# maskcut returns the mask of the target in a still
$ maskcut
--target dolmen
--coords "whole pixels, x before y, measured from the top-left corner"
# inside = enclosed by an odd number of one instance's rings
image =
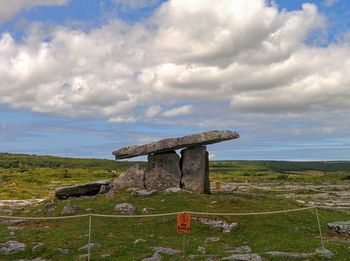
[[[59,187],[55,189],[55,197],[59,199],[66,199],[73,197],[90,196],[107,193],[108,196],[112,196],[119,190],[126,187],[140,188],[141,189],[163,191],[168,189],[177,188],[197,193],[206,194],[210,194],[209,171],[209,164],[208,153],[205,145],[211,144],[234,139],[239,138],[239,134],[228,130],[224,131],[214,130],[177,138],[169,138],[160,140],[149,144],[141,145],[137,145],[125,147],[113,152],[116,159],[126,159],[148,154],[148,160],[146,170],[140,169],[138,164],[134,165],[112,182],[107,180],[102,180],[70,186]],[[179,156],[175,150],[182,149]]]
[[[111,184],[111,192],[126,186],[161,191],[171,188],[177,187],[185,190],[203,194],[210,194],[209,171],[209,159],[206,145],[239,138],[239,133],[227,130],[222,131],[214,130],[176,138],[168,138],[147,144],[143,145],[136,145],[124,147],[113,152],[116,160],[132,158],[143,155],[148,155],[148,159],[147,166],[145,171],[139,169],[137,165],[132,167],[124,173]],[[175,150],[182,149],[179,156]]]

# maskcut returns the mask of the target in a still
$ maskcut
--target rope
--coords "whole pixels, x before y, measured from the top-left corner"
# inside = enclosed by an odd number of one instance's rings
[[[12,219],[35,220],[46,220],[65,219],[85,217],[96,217],[119,218],[134,218],[155,217],[172,216],[183,213],[183,210],[178,212],[162,213],[157,214],[139,215],[118,215],[96,214],[87,214],[68,216],[46,217],[26,217],[4,216],[0,216],[0,218],[7,219]],[[193,215],[214,216],[244,216],[263,215],[293,212],[307,210],[317,208],[311,205],[311,207],[307,207],[294,209],[274,211],[261,212],[241,213],[224,213],[220,212],[216,213],[210,212],[203,212],[187,211],[185,212]]]

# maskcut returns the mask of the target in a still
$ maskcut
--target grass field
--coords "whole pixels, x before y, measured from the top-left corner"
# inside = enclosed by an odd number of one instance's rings
[[[224,233],[193,221],[190,234],[186,236],[186,256],[197,254],[197,246],[205,246],[207,254],[221,257],[230,256],[226,251],[242,245],[249,245],[253,252],[271,260],[285,260],[266,256],[266,251],[313,252],[321,246],[316,217],[314,209],[305,211],[271,215],[253,216],[219,217],[229,222],[238,222],[239,226],[230,233]],[[135,205],[137,214],[141,214],[143,208],[149,208],[151,214],[187,210],[206,212],[253,212],[292,209],[301,207],[295,200],[277,197],[284,192],[273,192],[250,189],[247,193],[236,192],[232,193],[214,192],[210,195],[198,195],[190,193],[165,194],[161,192],[146,198],[134,197],[126,190],[120,191],[113,200],[102,195],[92,198],[73,199],[62,201],[55,201],[53,205],[43,205],[21,208],[13,211],[13,215],[24,216],[61,216],[60,212],[65,205],[70,204],[78,207],[77,214],[95,213],[106,214],[115,214],[113,209],[117,203],[128,202]],[[31,156],[6,154],[15,165],[11,166],[0,165],[0,200],[7,199],[52,198],[53,187],[101,179],[113,179],[133,163],[95,160],[80,160],[66,159],[45,158],[30,160]],[[92,250],[91,260],[139,260],[153,255],[152,247],[159,246],[182,250],[183,236],[176,233],[176,216],[129,219],[92,217],[92,242],[101,244]],[[15,230],[9,230],[7,224],[0,223],[0,243],[14,239],[27,245],[25,251],[10,255],[0,255],[0,260],[32,259],[39,257],[51,260],[78,260],[78,256],[88,252],[78,249],[88,243],[88,217],[67,220],[31,221],[18,224]],[[228,162],[210,162],[210,174],[211,180],[258,183],[265,184],[349,184],[349,163],[302,163],[226,161]],[[349,212],[320,209],[319,214],[326,247],[335,254],[334,260],[350,260],[350,237],[337,235],[327,231],[326,224],[333,221],[350,220]],[[162,260],[181,260],[182,252],[174,256],[164,255]],[[57,248],[69,248],[69,254],[62,254]],[[42,242],[43,246],[32,252],[31,248]],[[205,241],[210,237],[221,238],[216,242]],[[135,244],[135,240],[141,238],[146,242]],[[203,256],[192,260],[207,260]],[[319,256],[307,260],[322,260]],[[36,162],[29,165],[25,162]],[[3,208],[0,213],[5,213]]]

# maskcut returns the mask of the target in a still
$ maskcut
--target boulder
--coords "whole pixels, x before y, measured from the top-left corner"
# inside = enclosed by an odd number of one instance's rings
[[[128,203],[119,203],[121,204],[117,204],[114,209],[117,213],[129,215],[134,215],[136,210],[136,209],[132,204]]]
[[[4,243],[0,244],[0,253],[7,254],[12,254],[20,251],[24,251],[26,246],[25,244],[17,241],[11,240]]]
[[[341,234],[346,234],[350,235],[350,220],[346,221],[340,221],[329,223],[327,225],[328,229],[333,232],[335,232]]]
[[[105,180],[98,180],[100,181],[96,181],[87,183],[83,183],[71,186],[69,186],[59,187],[55,189],[55,194],[56,198],[61,199],[66,199],[70,197],[90,196],[95,195],[100,193],[102,185],[103,186],[108,186],[109,188],[110,182],[111,181]],[[103,191],[106,191],[105,187]]]
[[[223,220],[214,220],[203,218],[192,218],[196,221],[202,224],[207,225],[210,227],[219,229],[224,233],[230,233],[232,229],[238,226],[238,225],[239,224],[234,222],[230,224]]]
[[[145,177],[144,171],[140,169],[139,164],[135,164],[122,174],[116,179],[112,182],[111,186],[109,193],[114,193],[120,189],[128,187],[139,188],[144,189],[145,187],[144,179]]]
[[[198,193],[203,193],[210,194],[209,169],[208,153],[205,146],[197,146],[195,147],[188,148],[181,151],[182,158],[181,159],[181,169],[182,173],[181,186],[184,190],[191,191]]]
[[[122,159],[135,157],[137,156],[158,153],[156,154],[188,147],[204,145],[216,143],[223,141],[239,138],[239,134],[228,130],[222,131],[215,130],[213,131],[209,131],[177,138],[169,138],[148,144],[142,145],[137,145],[125,147],[113,152],[116,159]]]
[[[167,189],[167,188],[178,187],[180,186],[181,177],[180,160],[179,155],[174,151],[166,152],[166,153],[150,155],[148,157],[148,161],[147,168],[145,172],[145,185],[146,189],[150,190],[154,190],[161,191]]]
[[[230,256],[222,258],[221,260],[225,260],[242,261],[261,261],[263,260],[262,257],[256,254],[234,254]]]
[[[64,206],[61,212],[62,215],[71,215],[75,214],[78,209],[78,207],[74,205],[67,205],[65,206]]]

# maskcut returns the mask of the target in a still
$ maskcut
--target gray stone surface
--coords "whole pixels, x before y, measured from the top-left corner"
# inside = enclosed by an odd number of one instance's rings
[[[183,191],[180,187],[171,187],[173,188],[168,188],[164,190],[164,193],[169,194],[173,193],[177,193]]]
[[[175,249],[162,247],[153,247],[153,250],[157,253],[165,254],[170,255],[175,255],[179,253],[181,253],[181,251]]]
[[[158,191],[156,190],[151,190],[139,189],[141,190],[136,190],[132,192],[133,197],[134,196],[141,197],[147,197],[152,195],[156,193]]]
[[[240,246],[235,248],[231,250],[225,251],[228,253],[243,254],[251,253],[252,251],[251,247],[246,245],[244,246]]]
[[[260,255],[254,254],[234,254],[230,256],[222,258],[221,260],[225,260],[242,261],[263,261],[263,260]]]
[[[69,186],[59,187],[55,189],[55,194],[56,198],[61,199],[66,199],[70,197],[90,196],[98,194],[101,190],[101,186],[108,186],[110,185],[110,181],[106,180],[101,180],[93,182],[78,184],[73,186]]]
[[[272,257],[279,257],[289,259],[303,259],[308,258],[314,256],[314,253],[302,253],[288,252],[272,251],[268,251],[270,252],[266,252],[266,254]]]
[[[153,256],[151,257],[145,258],[140,261],[158,261],[162,260],[162,257],[158,254],[160,253],[155,252]]]
[[[88,250],[89,246],[91,250],[93,248],[101,247],[101,244],[99,243],[89,243],[91,244],[87,244],[79,248],[80,251],[87,250]]]
[[[61,212],[62,215],[71,215],[75,214],[78,209],[78,207],[74,205],[67,205],[65,206],[64,206]]]
[[[17,241],[11,240],[4,243],[0,244],[0,253],[7,254],[12,254],[20,251],[24,251],[26,246],[25,244]]]
[[[208,225],[209,227],[221,229],[220,230],[225,233],[230,233],[232,229],[238,226],[238,223],[230,223],[230,224],[225,221],[221,220],[212,220],[204,218],[192,218],[196,221],[205,225]]]
[[[145,177],[144,171],[140,169],[139,164],[135,164],[134,166],[130,167],[127,171],[122,174],[116,179],[113,181],[110,187],[110,192],[109,190],[108,195],[114,194],[114,193],[123,188],[129,187],[135,188],[139,188],[144,189],[145,187],[144,179]]]
[[[346,221],[340,221],[329,223],[327,225],[328,229],[333,232],[335,232],[341,234],[346,234],[350,235],[350,220]]]
[[[334,256],[334,254],[329,250],[325,248],[319,247],[321,248],[317,248],[315,251],[315,255],[321,257],[325,258],[326,259],[332,259]]]
[[[167,189],[167,188],[178,187],[180,186],[181,174],[180,164],[180,160],[179,155],[174,151],[166,152],[166,153],[151,155],[148,156],[148,161],[147,168],[145,172],[145,185],[146,189],[150,190],[154,190],[161,191]]]
[[[185,190],[203,194],[204,193],[210,193],[209,173],[208,160],[208,154],[205,146],[198,146],[194,147],[188,148],[181,151],[182,158],[181,159],[181,170],[182,172],[181,187]]]
[[[117,204],[114,209],[115,211],[115,212],[126,215],[134,215],[136,210],[136,209],[132,204],[128,203],[119,203],[121,204]]]
[[[137,145],[125,147],[113,152],[116,158],[117,159],[121,159],[128,158],[155,153],[159,153],[195,146],[211,144],[223,141],[239,138],[239,134],[228,130],[222,131],[215,130],[213,131],[209,131],[177,138],[169,138],[148,144],[142,145]]]

